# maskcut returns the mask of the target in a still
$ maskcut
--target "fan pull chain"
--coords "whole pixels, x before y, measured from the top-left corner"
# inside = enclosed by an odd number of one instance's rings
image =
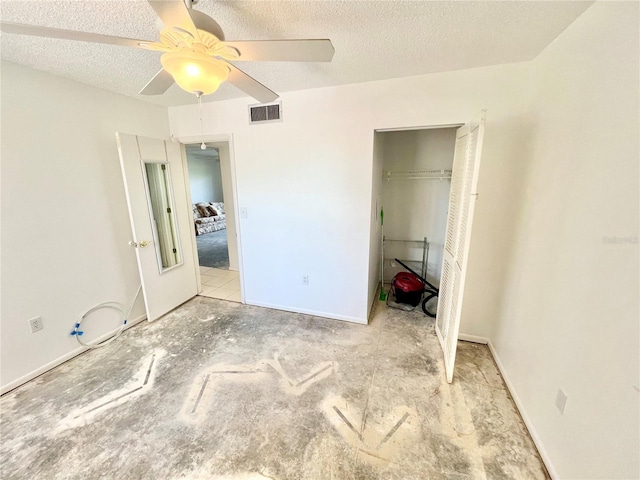
[[[200,148],[205,151],[207,147],[204,141],[203,123],[202,116],[202,94],[200,93],[201,94],[196,93],[198,99],[199,111],[200,124],[201,130],[201,134],[202,142]]]

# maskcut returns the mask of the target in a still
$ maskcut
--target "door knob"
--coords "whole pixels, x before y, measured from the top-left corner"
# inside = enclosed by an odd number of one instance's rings
[[[138,243],[137,243],[133,241],[129,241],[128,243],[129,245],[134,247],[135,248],[144,248],[151,244],[152,242],[151,240],[149,241],[144,240]]]

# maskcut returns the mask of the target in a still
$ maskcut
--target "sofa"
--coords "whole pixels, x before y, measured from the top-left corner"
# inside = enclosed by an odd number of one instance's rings
[[[226,217],[223,202],[209,202],[207,203],[201,202],[193,205],[193,216],[196,236],[224,229],[226,228]]]

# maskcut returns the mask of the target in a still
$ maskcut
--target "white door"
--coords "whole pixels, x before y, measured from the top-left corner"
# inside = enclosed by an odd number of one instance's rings
[[[194,225],[187,203],[180,144],[149,138],[119,133],[115,133],[117,142],[130,217],[133,238],[130,244],[135,248],[148,320],[153,321],[196,295],[197,291],[196,271],[190,237]]]
[[[453,376],[467,264],[469,246],[475,203],[477,196],[477,184],[484,131],[484,116],[481,121],[468,123],[458,129],[456,139],[445,244],[436,320],[436,332],[444,353],[446,377],[449,383],[453,381]]]

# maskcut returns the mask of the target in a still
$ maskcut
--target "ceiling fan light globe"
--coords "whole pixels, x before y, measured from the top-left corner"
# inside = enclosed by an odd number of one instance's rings
[[[200,69],[197,65],[193,64],[188,64],[185,69],[185,73],[193,77],[197,77],[201,73]]]
[[[189,50],[165,53],[161,58],[161,62],[164,69],[171,74],[177,84],[184,90],[190,93],[200,92],[205,95],[212,93],[228,78],[229,70],[225,63],[200,52]]]

